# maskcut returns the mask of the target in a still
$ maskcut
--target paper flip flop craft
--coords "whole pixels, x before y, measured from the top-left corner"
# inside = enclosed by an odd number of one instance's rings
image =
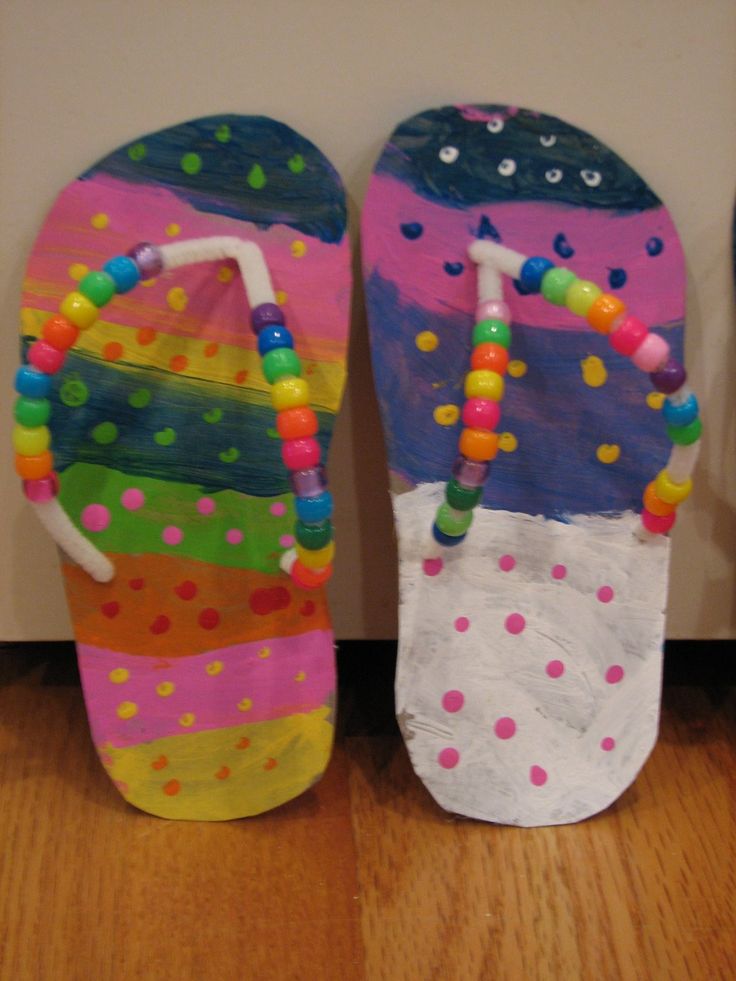
[[[688,494],[700,436],[697,401],[686,385],[681,359],[685,279],[682,250],[670,216],[650,188],[615,154],[591,136],[553,117],[492,105],[446,107],[417,115],[396,128],[375,167],[364,210],[363,239],[373,361],[389,456],[401,562],[400,644],[396,691],[400,724],[416,771],[439,803],[448,810],[491,821],[527,826],[575,822],[606,808],[633,781],[656,740],[669,548],[675,505]]]
[[[143,137],[107,156],[60,193],[36,241],[25,278],[22,317],[24,362],[17,376],[15,447],[26,496],[65,552],[63,568],[93,740],[104,765],[126,801],[162,817],[221,820],[262,812],[296,796],[320,778],[332,745],[335,684],[332,635],[323,586],[332,568],[331,502],[322,465],[344,385],[350,285],[345,198],[339,178],[319,149],[288,127],[264,117],[219,116],[197,120]]]

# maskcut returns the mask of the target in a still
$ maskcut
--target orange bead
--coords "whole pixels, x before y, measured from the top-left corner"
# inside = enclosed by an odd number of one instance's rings
[[[603,334],[608,334],[612,329],[616,321],[626,314],[626,305],[617,297],[610,294],[603,293],[594,300],[587,313],[587,321],[592,328]]]
[[[79,334],[79,328],[73,324],[63,316],[58,314],[49,318],[45,323],[43,327],[42,334],[43,338],[54,348],[60,351],[64,351],[73,346],[77,339]]]
[[[506,371],[509,359],[509,355],[507,349],[498,344],[492,343],[481,343],[474,348],[471,358],[471,367],[475,370],[480,370],[485,369],[494,371],[502,376]]]
[[[314,411],[307,406],[302,406],[283,410],[276,414],[276,427],[280,437],[285,440],[314,436],[318,431],[318,420]]]
[[[497,433],[475,428],[464,428],[461,434],[459,442],[459,450],[462,455],[471,460],[478,461],[490,461],[497,455],[499,438]]]
[[[643,502],[645,507],[651,514],[662,517],[669,515],[676,509],[675,505],[663,501],[657,496],[654,482],[650,482],[646,488],[643,497]]]
[[[291,575],[295,583],[299,586],[306,589],[314,589],[326,583],[332,575],[333,567],[331,564],[317,570],[308,568],[297,559],[294,563],[291,569]]]
[[[23,456],[16,453],[15,462],[15,469],[17,474],[25,480],[33,480],[40,479],[47,476],[52,471],[54,462],[52,451],[46,450],[40,454],[33,456]]]

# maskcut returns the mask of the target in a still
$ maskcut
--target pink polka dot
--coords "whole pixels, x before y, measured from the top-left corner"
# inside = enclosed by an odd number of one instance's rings
[[[175,526],[167,526],[163,531],[161,537],[165,544],[172,546],[180,544],[184,537],[181,529]]]
[[[561,564],[557,564],[552,567],[551,572],[551,576],[556,580],[561,580],[565,578],[567,574],[567,569],[565,565]]]
[[[462,633],[467,631],[469,627],[470,623],[469,618],[462,616],[457,618],[454,622],[454,626],[457,631]]]
[[[548,775],[545,769],[537,765],[533,765],[530,769],[529,774],[529,779],[534,786],[541,787],[548,781]]]
[[[598,589],[597,594],[596,594],[599,601],[606,604],[610,602],[614,597],[614,590],[608,585],[604,585]]]
[[[196,507],[199,513],[203,515],[211,515],[216,509],[216,503],[212,498],[204,497],[197,500]]]
[[[284,548],[288,549],[295,545],[295,540],[294,536],[289,534],[284,534],[279,539],[279,545]]]
[[[524,616],[518,613],[512,613],[507,616],[505,622],[505,627],[508,632],[515,635],[519,634],[525,629],[526,623]]]
[[[613,665],[606,670],[605,679],[609,684],[615,684],[620,682],[624,676],[624,670],[622,666],[618,665]]]
[[[499,558],[498,565],[501,571],[508,572],[514,569],[516,562],[515,558],[509,554],[505,554]]]
[[[565,666],[563,662],[559,660],[550,660],[547,664],[545,669],[548,676],[554,679],[561,677],[565,670]]]
[[[606,752],[610,752],[614,749],[616,744],[614,739],[610,736],[602,739],[600,745],[601,749]]]
[[[513,718],[507,717],[501,717],[496,722],[494,726],[495,735],[500,739],[506,740],[511,738],[515,735],[516,729],[516,724]]]
[[[142,507],[145,502],[145,495],[139,488],[129,488],[123,492],[120,499],[123,507],[130,511],[135,511]]]
[[[446,769],[451,769],[455,767],[459,761],[460,755],[457,749],[450,747],[446,747],[438,755],[438,761],[440,766]]]
[[[105,506],[100,504],[90,504],[83,509],[81,516],[81,523],[86,530],[92,532],[102,532],[110,525],[111,515],[109,509]]]
[[[233,528],[226,531],[225,538],[228,543],[232,545],[239,545],[243,540],[244,536],[241,530]]]
[[[464,694],[458,690],[449,690],[442,696],[442,706],[447,712],[454,713],[459,711],[464,706]]]
[[[286,505],[282,502],[276,502],[270,506],[269,510],[271,514],[278,517],[283,516],[286,512]]]
[[[444,562],[440,556],[435,558],[428,558],[423,561],[423,571],[425,575],[432,577],[438,575],[442,570]]]

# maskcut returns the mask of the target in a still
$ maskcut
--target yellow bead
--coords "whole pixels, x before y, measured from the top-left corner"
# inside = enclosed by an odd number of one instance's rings
[[[80,292],[74,291],[66,296],[60,305],[59,312],[81,330],[89,328],[97,319],[99,312],[99,308]]]
[[[602,290],[593,282],[581,280],[576,280],[568,289],[565,296],[565,302],[568,309],[573,313],[579,316],[583,317],[587,316],[588,311],[596,299],[602,294]]]
[[[464,390],[466,398],[482,398],[494,401],[499,401],[503,398],[504,390],[504,381],[501,375],[494,371],[481,369],[468,372],[466,377]]]
[[[328,545],[316,550],[309,550],[298,544],[296,546],[297,555],[302,564],[307,568],[314,569],[321,569],[328,565],[332,561],[335,551],[335,543],[331,541]]]
[[[51,440],[50,430],[45,426],[32,427],[17,425],[13,428],[12,439],[16,452],[24,456],[37,456],[49,448]]]
[[[309,383],[301,378],[287,376],[279,379],[272,387],[271,391],[272,405],[277,412],[296,407],[308,406],[310,401]]]
[[[690,495],[692,488],[692,481],[689,477],[684,483],[676,483],[672,481],[666,470],[662,470],[655,479],[654,484],[654,490],[657,497],[661,501],[666,503],[675,505],[686,499]]]

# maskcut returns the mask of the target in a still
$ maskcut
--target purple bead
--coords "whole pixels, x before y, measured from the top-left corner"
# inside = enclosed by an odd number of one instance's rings
[[[23,490],[25,495],[28,500],[34,503],[45,503],[51,500],[57,496],[59,491],[59,480],[57,474],[52,471],[48,476],[39,479],[23,480]]]
[[[282,311],[278,305],[274,303],[263,303],[254,308],[251,313],[251,319],[253,331],[258,335],[266,326],[277,325],[283,326],[285,322],[284,316]]]
[[[473,461],[459,454],[452,468],[452,473],[458,483],[467,488],[476,488],[483,485],[489,472],[490,466],[489,462],[485,461]]]
[[[681,388],[685,381],[687,376],[683,365],[674,357],[670,357],[663,366],[656,371],[650,373],[650,378],[655,389],[665,394],[671,394]]]
[[[289,482],[292,492],[299,497],[316,497],[327,487],[327,478],[325,467],[321,464],[312,468],[289,472]]]
[[[159,247],[149,242],[141,242],[133,247],[127,252],[127,256],[133,260],[137,267],[140,273],[141,280],[145,280],[153,278],[159,275],[163,269],[163,258]]]

